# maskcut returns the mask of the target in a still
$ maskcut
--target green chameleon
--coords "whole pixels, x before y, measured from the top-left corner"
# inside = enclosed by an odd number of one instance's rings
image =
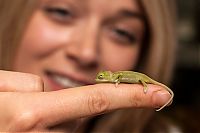
[[[113,72],[113,73],[110,71],[102,71],[98,73],[95,80],[98,83],[115,83],[116,86],[116,88],[119,83],[127,83],[138,84],[142,84],[144,88],[144,93],[147,93],[148,87],[147,89],[147,84],[153,84],[161,86],[165,88],[171,95],[171,97],[163,106],[156,110],[156,111],[160,111],[162,109],[166,106],[170,104],[173,100],[174,94],[172,90],[168,87],[167,86],[152,79],[146,75],[138,72],[130,71],[121,71]]]

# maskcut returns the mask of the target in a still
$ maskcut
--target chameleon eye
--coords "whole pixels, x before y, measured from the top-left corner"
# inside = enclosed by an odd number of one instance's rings
[[[99,79],[103,79],[103,75],[101,73],[98,77]]]

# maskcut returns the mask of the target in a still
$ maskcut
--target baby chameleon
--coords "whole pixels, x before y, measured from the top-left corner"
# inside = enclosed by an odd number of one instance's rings
[[[152,79],[146,75],[138,72],[130,71],[121,71],[113,72],[113,73],[110,71],[102,71],[97,74],[95,81],[98,83],[115,83],[116,87],[119,83],[127,83],[138,84],[142,84],[144,88],[144,93],[147,93],[148,87],[147,89],[147,84],[153,84],[161,86],[165,88],[171,95],[171,97],[163,106],[156,110],[157,111],[159,111],[172,102],[174,95],[173,91],[165,85],[156,81]]]

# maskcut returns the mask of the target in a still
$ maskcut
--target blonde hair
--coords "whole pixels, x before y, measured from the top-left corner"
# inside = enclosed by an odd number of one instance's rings
[[[12,62],[19,43],[20,42],[23,31],[24,30],[27,23],[27,22],[31,16],[31,14],[34,9],[37,2],[34,0],[1,0],[0,3],[0,23],[1,21],[0,30],[0,69],[9,70],[11,69]]]
[[[145,56],[143,62],[139,70],[147,74],[157,80],[165,83],[169,81],[174,63],[174,55],[176,48],[176,43],[175,39],[176,35],[174,30],[175,24],[173,20],[175,20],[174,13],[173,5],[173,1],[167,0],[140,0],[141,4],[145,10],[148,22],[149,28],[150,38],[147,52],[141,54]],[[27,23],[33,11],[37,4],[36,0],[0,0],[0,23],[1,21],[0,30],[0,69],[11,69],[12,61],[15,55],[15,52],[17,49]],[[95,131],[118,131],[139,132],[148,122],[148,120],[152,114],[152,111],[146,110],[123,110],[121,111],[117,111],[111,114],[108,114],[95,121],[96,124],[91,128]]]
[[[175,59],[176,43],[176,39],[175,22],[176,18],[175,17],[175,6],[174,1],[166,0],[141,0],[141,2],[147,15],[147,18],[150,29],[150,34],[151,36],[149,44],[149,50],[147,54],[144,66],[144,72],[145,72],[149,75],[150,75],[155,79],[159,80],[161,82],[168,83],[170,80],[174,64]]]

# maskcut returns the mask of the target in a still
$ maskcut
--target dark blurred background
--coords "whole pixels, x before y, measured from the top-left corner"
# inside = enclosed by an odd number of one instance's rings
[[[169,117],[173,118],[178,125],[182,127],[184,133],[200,133],[200,0],[176,0],[177,8],[177,13],[178,17],[177,20],[178,46],[177,53],[176,66],[174,72],[174,76],[172,82],[171,87],[174,91],[175,95],[174,101],[171,109],[169,109]]]
[[[176,68],[174,74],[174,79],[171,87],[175,87],[176,96],[175,99],[176,104],[182,105],[185,106],[193,106],[200,107],[200,0],[176,0],[177,4],[178,20],[177,28],[178,36],[178,43]]]

